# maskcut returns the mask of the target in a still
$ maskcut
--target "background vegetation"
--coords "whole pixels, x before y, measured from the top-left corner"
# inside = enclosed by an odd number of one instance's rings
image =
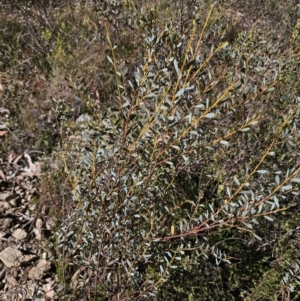
[[[299,231],[299,108],[299,7],[295,1],[247,1],[247,4],[232,0],[215,2],[190,0],[156,1],[2,1],[0,24],[0,60],[1,106],[9,111],[9,119],[5,121],[10,134],[1,137],[0,151],[4,154],[30,149],[48,160],[47,176],[42,186],[41,208],[58,217],[56,236],[49,239],[49,247],[53,249],[58,274],[63,288],[60,293],[61,300],[78,300],[82,297],[97,300],[298,300],[300,279]],[[81,116],[87,116],[88,122],[79,122]]]

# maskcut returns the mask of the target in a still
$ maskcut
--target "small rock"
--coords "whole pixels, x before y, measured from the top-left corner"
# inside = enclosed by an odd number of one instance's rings
[[[37,259],[39,257],[36,255],[27,254],[29,255],[24,255],[23,258],[22,262],[23,264],[32,262],[33,261]]]
[[[38,266],[34,267],[30,270],[28,275],[29,279],[41,279],[45,272],[47,272],[51,267],[51,263],[49,261],[42,259],[41,259],[37,265]]]
[[[13,286],[15,286],[19,285],[19,284],[15,278],[11,276],[9,276],[6,278],[9,283]]]
[[[11,194],[8,196],[7,196],[5,200],[9,202],[14,201],[12,200],[16,200],[20,197],[19,196],[17,193],[13,193]]]
[[[0,201],[5,201],[11,194],[12,193],[6,192],[2,193],[0,193]]]
[[[18,206],[19,202],[18,203],[18,198],[16,198],[11,200],[10,199],[9,204],[13,207],[14,207]]]
[[[54,217],[50,217],[48,221],[46,222],[46,226],[47,230],[52,230],[54,227],[56,223],[56,218]]]
[[[32,232],[34,233],[37,240],[41,240],[42,238],[42,236],[41,231],[36,228],[34,228]]]
[[[37,218],[36,223],[36,228],[40,230],[41,228],[42,230],[43,222],[40,218],[39,218]]]
[[[42,286],[43,291],[46,292],[50,291],[53,287],[54,281],[52,282],[50,282]]]
[[[18,249],[10,247],[5,248],[0,254],[0,260],[8,267],[12,267],[16,265],[22,261],[23,254],[22,256],[22,254]]]
[[[40,269],[36,267],[34,267],[30,269],[28,276],[28,278],[33,280],[36,279],[34,280],[39,280],[43,275],[43,270]]]
[[[49,291],[47,292],[42,300],[44,299],[45,301],[48,300],[46,301],[50,300],[54,300],[55,293],[54,290]]]
[[[5,201],[0,201],[0,213],[3,213],[9,210],[11,207],[9,203]]]
[[[48,261],[44,259],[43,259],[39,260],[39,261],[37,265],[37,267],[43,269],[44,271],[48,271],[51,267],[51,263]]]
[[[11,224],[13,220],[12,218],[0,218],[0,229],[6,229],[10,228]]]
[[[26,238],[27,236],[27,232],[22,229],[18,228],[20,229],[16,229],[12,235],[14,235],[12,236],[19,240],[22,240]]]

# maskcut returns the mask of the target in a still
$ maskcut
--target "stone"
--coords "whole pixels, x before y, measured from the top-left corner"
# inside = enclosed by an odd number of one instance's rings
[[[34,228],[32,232],[35,234],[35,238],[38,240],[41,240],[42,238],[42,236],[41,231],[36,228],[35,229]]]
[[[56,218],[54,217],[52,217],[48,219],[46,223],[46,229],[49,230],[53,230],[56,224]]]
[[[41,279],[43,276],[45,272],[49,271],[51,267],[51,263],[48,261],[44,259],[40,259],[36,267],[34,267],[30,270],[28,275],[29,279]]]
[[[19,284],[17,280],[13,277],[11,276],[9,276],[6,278],[9,283],[13,286],[18,286]]]
[[[50,270],[51,266],[51,263],[48,261],[44,259],[43,259],[39,260],[39,261],[37,265],[37,267],[43,269],[45,271],[46,271]]]
[[[5,201],[11,194],[12,193],[6,192],[2,193],[0,193],[0,201]]]
[[[18,199],[19,198],[17,198],[10,200],[9,203],[12,207],[14,207],[18,206],[18,202],[19,204]]]
[[[18,265],[22,260],[23,256],[21,252],[16,248],[10,247],[6,247],[0,254],[0,260],[8,267],[12,267]]]
[[[11,202],[13,200],[17,200],[19,197],[19,195],[15,193],[8,195],[5,200],[9,202]]]
[[[33,197],[39,197],[39,182],[36,178],[41,176],[39,162],[34,162],[25,154],[18,155],[20,156],[15,155],[3,160],[0,155],[0,247],[0,301],[24,300],[29,301],[38,300],[51,301],[58,300],[57,294],[58,290],[62,291],[62,288],[58,288],[58,277],[51,268],[51,262],[54,258],[53,254],[49,260],[48,251],[41,251],[43,233],[46,228],[52,233],[53,229],[50,223],[46,226],[46,221],[50,219],[43,217],[37,218],[40,209],[39,202],[31,202]],[[30,227],[30,232],[26,229]],[[32,233],[33,229],[36,234]]]
[[[9,203],[5,201],[0,201],[0,213],[3,213],[9,210],[11,207]]]
[[[36,228],[40,230],[42,229],[43,225],[43,221],[39,218],[37,218],[36,222],[35,225],[36,223]]]
[[[54,290],[51,290],[47,292],[46,295],[47,297],[53,299],[53,298],[55,294]]]
[[[48,291],[41,300],[42,301],[49,301],[54,300],[55,293],[54,290],[50,290],[52,291]]]
[[[22,264],[23,265],[27,265],[37,260],[38,258],[38,256],[33,254],[29,254],[27,255],[23,255]]]
[[[0,229],[6,229],[10,228],[11,224],[13,220],[12,218],[0,218]]]
[[[16,229],[12,235],[14,235],[12,236],[19,240],[22,240],[26,238],[28,234],[27,233],[27,232],[22,229],[18,228],[20,229]]]
[[[48,283],[43,285],[42,288],[44,292],[46,292],[50,291],[53,287],[55,282],[53,281],[52,281]]]

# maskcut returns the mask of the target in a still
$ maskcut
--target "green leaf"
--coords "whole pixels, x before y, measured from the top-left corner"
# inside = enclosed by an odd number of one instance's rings
[[[219,142],[227,147],[229,146],[229,142],[224,140],[222,140]]]
[[[164,269],[162,265],[160,265],[160,271],[162,275],[164,273]]]
[[[179,72],[178,63],[176,59],[174,59],[173,62],[177,75],[179,75]]]
[[[263,239],[257,235],[253,232],[252,231],[253,236],[257,239],[261,241]]]
[[[247,127],[240,130],[242,132],[246,132],[250,130],[250,129],[251,128]]]
[[[175,97],[180,97],[183,93],[184,95],[185,89],[181,88],[183,89],[181,89],[176,93]]]
[[[291,181],[292,182],[296,183],[300,183],[300,178],[292,178]]]
[[[209,113],[204,116],[206,118],[214,118],[215,117],[215,113]]]
[[[264,218],[269,221],[274,221],[274,219],[270,217],[265,215]]]
[[[257,170],[257,173],[262,174],[266,174],[270,172],[267,170]]]
[[[107,58],[112,65],[113,63],[113,62],[111,58],[107,55]]]
[[[240,183],[237,177],[235,175],[234,178],[233,178],[235,183],[239,186],[240,186]]]
[[[291,185],[284,185],[286,186],[282,186],[281,188],[283,191],[287,191],[292,189],[294,187]]]

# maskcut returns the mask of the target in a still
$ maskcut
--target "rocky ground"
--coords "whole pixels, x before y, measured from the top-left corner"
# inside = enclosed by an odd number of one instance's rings
[[[25,152],[19,155],[11,154],[6,158],[2,158],[0,153],[0,300],[19,301],[49,301],[58,299],[57,294],[58,289],[57,278],[51,252],[46,249],[46,238],[52,233],[54,224],[53,219],[44,218],[41,208],[37,211],[39,193],[38,189],[41,177],[42,162],[37,161],[33,163],[31,152]],[[0,131],[0,136],[5,134],[5,130]]]

